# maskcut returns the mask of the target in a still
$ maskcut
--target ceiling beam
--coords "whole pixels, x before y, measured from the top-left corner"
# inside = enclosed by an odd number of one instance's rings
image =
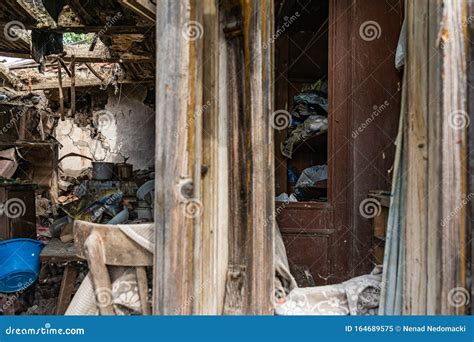
[[[52,27],[45,26],[41,27],[37,27],[36,25],[26,24],[24,26],[26,30],[39,29],[47,31],[58,32],[90,33],[113,34],[142,34],[148,31],[154,30],[154,25],[132,26],[121,25],[103,26],[70,26],[66,27],[62,26]],[[4,22],[0,22],[0,27],[3,27],[9,23]]]
[[[31,85],[30,89],[33,91],[37,90],[41,90],[58,89],[58,81],[47,81],[49,82],[44,82],[36,84]],[[104,84],[100,80],[96,79],[92,79],[94,80],[90,80],[84,81],[85,80],[76,81],[75,86],[76,88],[81,87],[86,87],[101,86]],[[117,83],[122,84],[153,84],[155,79],[147,79],[145,80],[127,80],[117,81]],[[64,88],[70,88],[71,84],[70,80],[64,79],[62,86]]]
[[[156,5],[149,0],[119,0],[121,4],[137,14],[141,16],[151,22],[155,22],[156,18]]]

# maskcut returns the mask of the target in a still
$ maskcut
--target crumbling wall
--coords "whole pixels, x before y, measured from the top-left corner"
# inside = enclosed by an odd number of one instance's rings
[[[73,119],[67,117],[65,121],[60,121],[56,129],[56,138],[63,146],[60,150],[60,157],[69,153],[73,152],[88,156],[98,161],[123,162],[124,157],[129,157],[128,162],[134,165],[134,170],[154,165],[155,119],[154,109],[145,103],[148,89],[144,86],[130,85],[123,85],[116,95],[113,89],[104,90],[104,96],[108,96],[107,104],[104,109],[94,111],[91,125],[83,126]],[[62,169],[68,174],[75,175],[85,168],[90,167],[91,162],[84,158],[71,157],[63,160],[61,164]]]

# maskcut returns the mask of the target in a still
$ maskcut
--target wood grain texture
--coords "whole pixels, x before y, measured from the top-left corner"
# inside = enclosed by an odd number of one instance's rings
[[[197,299],[195,292],[195,272],[200,272],[199,268],[195,268],[200,259],[193,254],[201,249],[195,245],[195,236],[201,236],[199,218],[194,215],[185,215],[189,205],[200,211],[200,199],[195,197],[199,195],[201,171],[200,158],[200,119],[194,114],[202,105],[202,86],[198,66],[202,63],[200,51],[201,39],[187,39],[186,32],[192,22],[201,22],[199,8],[196,1],[168,1],[157,2],[157,60],[161,61],[157,65],[156,106],[156,145],[155,210],[156,238],[154,300],[154,314],[191,314]],[[185,190],[182,184],[187,184]]]
[[[428,70],[425,64],[429,56],[428,46],[426,42],[428,38],[428,18],[429,0],[423,0],[415,2],[408,2],[407,17],[408,22],[407,31],[408,38],[406,74],[408,78],[408,114],[407,127],[408,131],[407,152],[408,156],[406,206],[406,263],[405,314],[426,314],[427,258],[425,242],[427,238],[427,200],[428,189],[427,176],[428,172],[427,153],[428,143],[427,139],[428,133]]]

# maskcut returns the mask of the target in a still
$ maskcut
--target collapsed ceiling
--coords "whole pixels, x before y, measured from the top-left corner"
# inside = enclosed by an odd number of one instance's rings
[[[0,37],[0,56],[26,58],[26,60],[0,64],[0,88],[5,87],[19,91],[28,91],[58,88],[57,73],[63,71],[62,87],[70,87],[72,82],[77,87],[94,85],[103,86],[116,83],[124,83],[153,82],[155,70],[155,5],[153,0],[121,0],[117,1],[107,0],[90,1],[70,0],[3,0],[0,12],[0,30],[4,33]],[[62,35],[69,32],[92,34],[91,41],[67,45],[63,45]],[[71,69],[76,69],[75,79],[71,80]]]

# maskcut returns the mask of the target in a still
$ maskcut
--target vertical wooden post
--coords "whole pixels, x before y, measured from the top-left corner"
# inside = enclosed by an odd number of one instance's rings
[[[243,0],[243,6],[245,75],[245,83],[246,107],[250,115],[250,159],[251,163],[247,180],[250,181],[251,187],[249,195],[249,213],[247,222],[249,230],[250,254],[248,278],[250,287],[250,307],[247,313],[262,315],[272,314],[273,310],[274,246],[274,221],[270,220],[271,224],[267,223],[269,217],[273,217],[274,209],[274,177],[273,128],[270,124],[273,107],[273,44],[269,44],[273,30],[273,0],[267,0],[257,1]]]
[[[191,314],[197,299],[194,291],[195,263],[195,236],[199,236],[200,213],[204,209],[197,195],[199,191],[197,187],[201,169],[199,153],[200,153],[199,121],[196,117],[196,110],[202,108],[199,72],[198,67],[201,62],[199,48],[203,34],[200,20],[198,3],[194,0],[175,1],[171,0],[157,1],[157,44],[156,123],[156,151],[155,210],[156,236],[154,300],[154,314]]]
[[[60,116],[62,121],[66,120],[65,119],[64,106],[64,96],[62,82],[62,72],[61,68],[62,68],[60,60],[60,59],[58,56],[57,62],[58,82],[59,99],[60,105]]]
[[[273,310],[272,302],[274,269],[273,260],[273,242],[274,223],[272,219],[274,210],[274,183],[273,130],[270,124],[273,107],[273,45],[270,40],[273,30],[273,0],[251,1],[244,0],[240,2],[241,17],[235,15],[235,8],[229,10],[225,31],[228,39],[229,117],[230,172],[229,195],[230,235],[229,266],[224,314],[271,314]]]
[[[427,259],[426,248],[423,247],[427,239],[427,206],[426,198],[428,191],[427,151],[428,143],[427,139],[428,91],[428,78],[427,67],[422,66],[428,59],[429,50],[426,41],[428,34],[428,0],[421,0],[414,2],[408,2],[408,24],[407,28],[408,40],[408,47],[406,76],[408,77],[407,85],[409,90],[408,101],[408,135],[407,150],[408,156],[406,212],[406,258],[407,262],[406,273],[407,278],[405,293],[407,304],[405,313],[418,314],[426,314]]]
[[[74,55],[71,55],[70,67],[71,79],[71,90],[70,88],[71,96],[71,117],[75,117],[76,105],[76,98],[75,79],[76,81],[75,72],[75,64],[76,64]]]

